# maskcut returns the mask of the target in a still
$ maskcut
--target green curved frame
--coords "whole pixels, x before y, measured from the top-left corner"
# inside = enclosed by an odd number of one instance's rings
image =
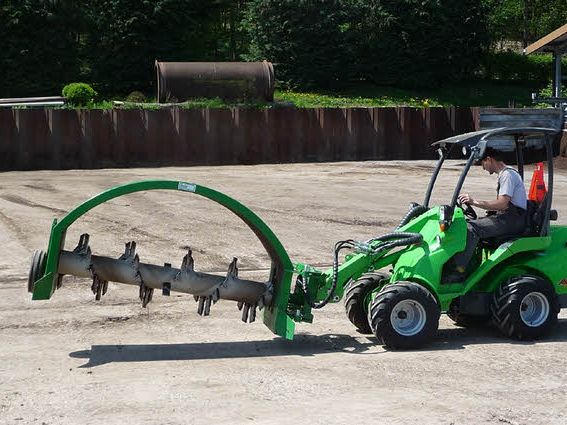
[[[295,328],[294,322],[287,314],[287,309],[293,272],[293,265],[286,251],[280,241],[267,225],[252,211],[234,199],[224,194],[209,188],[188,182],[165,180],[144,180],[114,187],[91,198],[71,211],[59,223],[56,218],[52,225],[47,252],[47,258],[45,270],[42,277],[34,283],[32,300],[42,300],[49,299],[56,289],[58,277],[58,265],[60,253],[64,246],[67,228],[80,217],[95,207],[114,198],[135,192],[153,190],[174,190],[197,194],[216,202],[230,210],[243,220],[257,236],[268,253],[272,262],[270,278],[274,286],[274,300],[271,306],[264,309],[264,323],[275,333],[287,339],[292,339]]]

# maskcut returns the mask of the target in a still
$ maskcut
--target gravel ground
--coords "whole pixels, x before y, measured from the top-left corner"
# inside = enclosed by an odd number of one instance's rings
[[[90,282],[69,277],[49,301],[32,301],[25,288],[31,252],[46,247],[52,220],[105,188],[137,179],[160,178],[190,181],[219,190],[235,198],[258,214],[275,231],[293,260],[324,267],[331,263],[333,242],[347,238],[364,239],[387,232],[395,226],[411,201],[421,201],[434,162],[416,161],[106,170],[14,172],[0,173],[0,424],[110,424],[130,422],[137,424],[289,424],[307,421],[311,424],[567,424],[567,374],[560,365],[567,346],[567,316],[562,312],[557,330],[543,341],[522,343],[502,339],[493,329],[461,329],[443,315],[436,340],[423,350],[400,352],[388,351],[372,338],[357,333],[345,316],[341,302],[315,312],[314,324],[299,324],[293,342],[275,336],[260,322],[244,325],[234,302],[222,301],[214,305],[210,317],[199,317],[191,295],[156,296],[147,309],[141,307],[134,287],[110,283],[109,293],[97,303],[90,291]],[[223,274],[233,256],[238,257],[242,276],[262,280],[268,275],[269,258],[253,234],[235,217],[212,202],[186,193],[157,191],[120,197],[93,210],[68,229],[66,249],[73,249],[81,233],[90,232],[93,254],[119,257],[127,241],[136,240],[141,261],[158,264],[169,262],[178,267],[188,245],[194,249],[195,270]],[[472,193],[492,197],[496,181],[476,166],[464,187]],[[458,178],[459,162],[452,161],[441,177],[433,202],[446,202]],[[567,172],[560,169],[556,176],[555,204],[561,225],[567,222]]]

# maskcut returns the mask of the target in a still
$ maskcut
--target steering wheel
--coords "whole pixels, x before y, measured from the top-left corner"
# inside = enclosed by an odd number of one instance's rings
[[[457,199],[456,205],[463,210],[464,215],[474,220],[476,220],[478,217],[476,212],[470,204],[466,203],[462,203]]]

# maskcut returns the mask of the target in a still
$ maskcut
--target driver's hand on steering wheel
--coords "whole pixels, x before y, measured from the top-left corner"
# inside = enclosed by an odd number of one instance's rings
[[[463,204],[474,205],[474,200],[469,194],[463,193],[465,194],[461,194],[458,196],[458,200]]]

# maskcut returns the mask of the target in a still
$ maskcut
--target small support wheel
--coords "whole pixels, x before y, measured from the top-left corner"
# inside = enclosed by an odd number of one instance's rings
[[[534,276],[521,276],[512,278],[505,283],[495,292],[491,306],[492,317],[495,324],[502,334],[515,339],[524,340],[536,339],[545,335],[556,325],[560,308],[558,298],[551,284],[544,279]]]
[[[33,254],[29,273],[28,278],[28,292],[33,294],[35,282],[40,279],[43,275],[45,271],[46,261],[47,257],[46,253],[42,250],[36,250]]]
[[[376,295],[369,309],[369,321],[372,331],[382,344],[393,349],[403,349],[416,348],[422,346],[431,340],[437,332],[440,315],[440,307],[430,291],[421,285],[411,282],[403,282],[387,285]]]
[[[375,289],[379,287],[382,283],[390,278],[390,274],[383,272],[375,272],[362,275],[359,279],[349,282],[345,288],[344,304],[347,317],[360,333],[365,334],[371,334],[372,332],[368,321],[367,304],[365,301],[370,293]]]

